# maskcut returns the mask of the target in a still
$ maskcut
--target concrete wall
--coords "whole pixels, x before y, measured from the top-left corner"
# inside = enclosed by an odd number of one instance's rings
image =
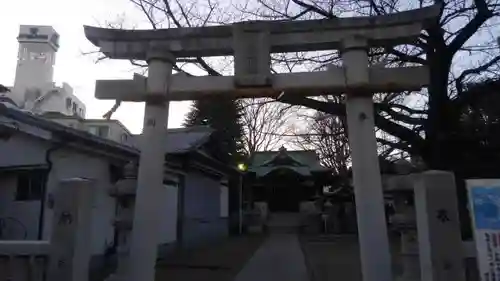
[[[41,88],[45,88],[53,82],[53,67],[55,55],[55,52],[49,44],[40,43],[24,42],[19,45],[18,64],[16,70],[15,82],[14,87],[14,92],[17,96],[17,100],[24,101],[24,95],[25,89],[33,87]],[[36,59],[34,55],[38,53],[45,53],[47,59]]]
[[[44,214],[44,225],[42,239],[47,239],[51,236],[52,211],[50,202],[54,191],[60,179],[76,177],[88,178],[95,181],[97,192],[95,196],[93,205],[92,238],[91,250],[94,255],[102,254],[113,241],[114,231],[111,222],[115,216],[116,202],[114,198],[108,195],[110,184],[109,159],[72,148],[61,148],[51,153],[52,169],[48,178]],[[228,201],[228,188],[221,185],[220,180],[208,177],[207,175],[192,171],[186,176],[183,231],[185,246],[195,246],[226,237],[228,233]],[[12,217],[26,226],[26,231],[18,228],[15,239],[36,239],[38,235],[38,226],[41,204],[41,200],[19,202],[15,201],[16,183],[17,178],[10,174],[2,174],[0,178],[0,217]],[[55,144],[26,135],[17,134],[7,141],[0,141],[0,166],[37,165],[46,165],[45,152]],[[161,227],[161,244],[172,244],[176,241],[177,223],[177,209],[178,187],[169,186],[165,188],[165,203],[162,215],[164,223]]]
[[[7,141],[0,140],[0,167],[16,166],[23,165],[33,165],[46,164],[45,159],[45,151],[50,147],[50,143],[39,140],[27,135],[20,134],[16,134]]]
[[[115,213],[115,200],[107,194],[110,186],[109,163],[107,158],[96,156],[70,148],[53,151],[51,158],[53,166],[47,182],[47,195],[45,199],[48,203],[60,179],[75,177],[82,177],[95,180],[97,193],[94,199],[93,212],[93,222],[92,232],[93,236],[91,248],[93,254],[102,253],[106,245],[113,241],[113,229],[111,221]],[[10,225],[14,225],[14,220],[18,221],[24,226],[25,230],[20,227],[16,227],[15,233],[9,233],[16,239],[37,239],[38,233],[38,226],[41,204],[41,200],[31,201],[15,201],[15,196],[17,185],[17,177],[13,174],[2,174],[0,178],[0,218],[13,218],[8,220]],[[19,134],[13,136],[7,141],[0,141],[0,167],[27,165],[41,165],[46,164],[45,155],[51,144],[27,135]],[[46,203],[44,214],[44,226],[42,239],[48,239],[51,233],[52,213],[50,204]]]
[[[111,244],[113,240],[114,229],[111,223],[115,215],[116,202],[113,198],[109,196],[108,191],[111,187],[109,168],[109,163],[106,158],[93,156],[85,153],[79,153],[69,149],[65,149],[54,152],[52,159],[54,165],[48,180],[47,193],[47,197],[50,197],[60,179],[78,177],[92,179],[96,186],[96,193],[93,200],[92,235],[92,254],[98,254],[103,253],[107,246]],[[46,209],[44,216],[46,226],[51,225],[53,216],[51,209]],[[44,227],[43,239],[47,239],[51,234],[51,227]]]
[[[15,199],[17,186],[17,175],[1,175],[0,180],[0,240],[21,240],[25,239],[32,240],[37,240],[38,236],[39,216],[41,205],[40,201],[16,201]]]
[[[71,115],[75,114],[83,118],[85,117],[85,105],[73,94],[73,90],[71,88],[68,84],[63,84],[63,87],[57,87],[53,89],[46,89],[44,93],[49,95],[35,108],[36,113],[51,112],[60,112],[66,115]],[[47,93],[52,90],[56,90],[58,93]],[[67,104],[67,99],[69,99],[70,104]]]
[[[4,239],[37,239],[40,207],[40,201],[16,201],[15,197],[17,186],[17,176],[5,174],[0,176],[0,218],[4,223]],[[16,166],[45,164],[45,152],[49,147],[49,143],[38,140],[26,135],[19,134],[11,137],[8,141],[0,141],[0,167]]]
[[[228,228],[227,217],[221,217],[221,188],[220,180],[210,178],[205,175],[192,171],[186,177],[185,183],[184,200],[183,242],[185,247],[193,247],[214,241],[228,236]]]

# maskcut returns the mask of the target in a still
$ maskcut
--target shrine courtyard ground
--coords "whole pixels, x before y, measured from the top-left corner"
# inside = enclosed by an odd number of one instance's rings
[[[165,260],[160,261],[157,266],[157,281],[197,281],[208,280],[231,281],[248,281],[252,280],[267,281],[276,280],[299,281],[313,281],[340,280],[361,281],[358,244],[356,236],[337,236],[278,234],[265,235],[250,235],[232,238],[222,242],[200,249],[178,253]]]
[[[221,242],[212,244],[202,248],[194,250],[180,252],[158,262],[157,267],[157,281],[199,281],[206,280],[233,281],[235,277],[266,239],[266,235],[246,235],[238,237],[233,237]]]
[[[157,281],[205,281],[209,280],[228,281],[251,281],[255,280],[264,281],[278,280],[289,281],[335,281],[339,280],[362,281],[361,276],[359,253],[359,247],[356,235],[306,235],[284,234],[272,234],[270,235],[248,235],[236,237],[195,250],[178,253],[158,263],[157,268]],[[394,276],[401,275],[399,240],[395,236],[391,241]],[[469,268],[466,280],[471,281],[477,281],[477,272],[470,272],[475,266],[475,260],[466,261],[465,267]]]
[[[324,281],[338,280],[361,281],[358,243],[356,236],[337,236],[281,234],[272,234],[267,236],[261,235],[248,235],[229,239],[200,249],[178,253],[165,260],[160,261],[157,266],[157,281],[203,281],[207,280],[230,281],[248,281],[252,280],[267,281],[275,280],[298,281]]]

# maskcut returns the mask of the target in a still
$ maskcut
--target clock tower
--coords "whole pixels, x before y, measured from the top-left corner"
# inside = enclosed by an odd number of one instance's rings
[[[50,26],[21,25],[18,38],[19,45],[18,60],[15,79],[13,90],[15,94],[17,102],[23,103],[26,98],[26,92],[42,92],[46,89],[53,87],[53,69],[55,61],[55,56],[59,46],[59,34]]]

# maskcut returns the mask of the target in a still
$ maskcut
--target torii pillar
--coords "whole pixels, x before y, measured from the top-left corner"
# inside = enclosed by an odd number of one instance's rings
[[[352,159],[352,164],[356,210],[363,281],[387,281],[392,280],[392,272],[391,259],[385,214],[383,194],[376,142],[374,116],[374,107],[372,99],[372,92],[351,92],[347,88],[346,108],[348,136]],[[357,89],[370,89],[368,50],[369,45],[365,37],[350,37],[342,41],[341,57],[345,71],[346,85]]]
[[[144,280],[154,280],[158,246],[162,199],[159,195],[163,186],[165,153],[166,133],[168,123],[169,103],[167,99],[169,84],[175,58],[167,52],[149,52],[148,57],[148,74],[145,99],[146,103],[142,136],[140,136],[140,147],[141,151],[138,172],[137,189],[128,263],[128,269],[127,280],[133,281]]]

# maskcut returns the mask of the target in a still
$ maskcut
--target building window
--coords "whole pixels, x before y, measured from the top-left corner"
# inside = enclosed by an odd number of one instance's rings
[[[46,173],[43,171],[38,171],[34,172],[32,171],[30,172],[26,172],[19,174],[17,180],[16,201],[22,201],[41,200],[43,196],[43,190],[45,185],[46,179]]]
[[[109,133],[109,127],[107,126],[99,126],[98,129],[98,136],[105,138],[108,137]]]
[[[91,126],[89,129],[90,133],[91,133],[95,135],[103,138],[107,138],[109,134],[109,127],[107,126]]]
[[[66,98],[66,107],[68,110],[71,109],[72,102],[71,98]]]
[[[72,109],[73,113],[76,113],[77,111],[77,104],[73,102],[72,105]]]
[[[121,141],[123,142],[127,142],[128,138],[128,135],[125,133],[121,135]]]
[[[21,49],[19,55],[19,59],[22,60],[27,60],[28,58],[28,51],[26,47],[25,47]]]

